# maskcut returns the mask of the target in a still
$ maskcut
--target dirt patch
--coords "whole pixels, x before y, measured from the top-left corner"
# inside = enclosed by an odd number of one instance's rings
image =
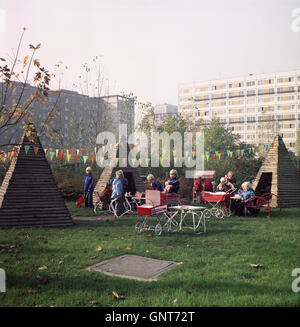
[[[72,218],[74,222],[74,223],[79,224],[88,224],[92,223],[105,222],[115,220],[115,219],[114,215],[109,215],[105,214],[107,215],[96,216],[84,217],[77,216],[73,216]]]

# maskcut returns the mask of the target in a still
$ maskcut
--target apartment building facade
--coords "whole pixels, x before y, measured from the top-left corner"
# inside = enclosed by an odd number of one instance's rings
[[[177,116],[178,114],[178,106],[169,104],[167,103],[161,103],[163,104],[158,104],[154,106],[154,118],[157,123],[160,124],[166,117],[171,116]]]
[[[99,97],[89,97],[70,90],[61,90],[59,94],[53,91],[49,91],[46,102],[42,103],[36,101],[31,105],[29,110],[32,116],[34,122],[39,132],[44,131],[40,138],[44,147],[55,147],[86,146],[88,141],[96,143],[97,134],[104,131],[111,131],[118,140],[119,124],[127,124],[127,130],[128,134],[132,133],[134,129],[134,100],[120,95],[115,95]],[[0,131],[0,144],[17,144],[23,132],[21,122],[16,125],[11,126],[9,129]],[[19,97],[23,84],[14,82],[9,92],[10,94],[6,103],[7,107],[12,107]],[[34,87],[28,84],[26,86],[20,103],[23,104],[35,91]],[[42,126],[45,121],[50,122],[51,132],[55,137],[49,138],[50,132],[46,133]],[[6,87],[4,83],[0,83],[0,90],[4,87]],[[1,102],[1,96],[2,92],[0,92],[0,104]]]
[[[275,134],[281,134],[287,147],[293,150],[295,145],[296,137],[296,132],[300,127],[300,70],[269,73],[214,80],[201,82],[187,83],[179,85],[178,100],[178,110],[181,115],[186,118],[195,121],[199,121],[200,125],[208,124],[213,117],[218,117],[223,125],[229,128],[236,134],[241,135],[241,141],[251,144],[263,144],[271,141]]]

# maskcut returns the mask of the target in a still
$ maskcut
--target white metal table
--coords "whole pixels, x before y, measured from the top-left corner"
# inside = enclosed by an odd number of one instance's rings
[[[173,215],[174,218],[180,211],[180,221],[178,225],[179,226],[179,230],[182,230],[182,227],[184,220],[188,214],[192,214],[193,225],[191,226],[185,225],[188,227],[193,228],[194,232],[197,234],[205,233],[206,231],[206,225],[205,218],[202,211],[206,209],[206,207],[198,206],[182,205],[178,205],[180,206],[173,206],[169,208],[175,211]]]

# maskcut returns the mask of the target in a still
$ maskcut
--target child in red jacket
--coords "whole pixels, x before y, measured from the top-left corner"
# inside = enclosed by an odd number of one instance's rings
[[[102,210],[107,210],[109,209],[109,205],[111,200],[112,190],[112,185],[109,183],[107,183],[107,184],[101,195],[100,199],[102,203]]]
[[[197,203],[200,204],[202,200],[201,193],[203,189],[202,184],[202,180],[200,176],[198,177],[194,180],[194,190],[196,193],[197,199]]]

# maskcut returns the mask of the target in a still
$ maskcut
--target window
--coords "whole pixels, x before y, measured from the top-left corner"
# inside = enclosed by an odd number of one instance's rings
[[[203,86],[205,87],[199,87],[195,88],[195,92],[202,92],[210,90],[209,89],[209,87],[207,86]]]
[[[255,98],[251,98],[253,99],[247,99],[247,104],[255,104],[256,101]]]
[[[255,122],[256,121],[255,116],[249,116],[251,117],[247,117],[247,122]]]
[[[247,130],[255,130],[255,125],[248,125],[247,128]]]
[[[259,89],[258,91],[258,95],[267,94],[273,94],[275,90],[274,88],[267,88],[263,89]]]
[[[242,91],[238,92],[230,92],[229,94],[229,98],[236,97],[240,97],[244,96],[244,92]]]
[[[216,90],[225,89],[226,88],[226,84],[221,84],[217,85],[213,85],[212,87],[212,90]]]
[[[262,107],[259,107],[258,110],[260,112],[265,112],[263,113],[267,112],[274,111],[274,107],[272,106],[266,106]]]
[[[243,105],[244,104],[244,100],[231,100],[230,102],[229,100],[229,105]]]
[[[274,101],[274,97],[261,97],[257,100],[260,102],[273,102]]]
[[[283,106],[278,106],[277,109],[280,110],[290,110],[295,108],[295,106],[293,105],[287,105]]]
[[[277,83],[283,83],[292,82],[294,81],[294,77],[282,77],[277,79]]]
[[[281,101],[292,101],[296,98],[293,96],[281,96],[276,100]]]
[[[69,99],[67,97],[65,100],[65,103],[69,103]]]
[[[255,85],[255,81],[248,81],[246,85],[248,86],[246,87],[250,87]]]
[[[262,85],[273,84],[274,83],[274,79],[262,79],[264,80],[259,80],[258,83],[258,85]]]
[[[248,90],[247,92],[247,96],[252,96],[256,95],[256,91],[254,90]]]
[[[212,99],[219,99],[226,98],[226,93],[216,93],[218,94],[213,94],[212,97]]]
[[[205,101],[209,100],[209,95],[207,94],[208,95],[199,96],[195,96],[194,101]]]
[[[295,88],[293,87],[281,87],[277,89],[277,93],[284,93],[291,92],[295,92]]]

